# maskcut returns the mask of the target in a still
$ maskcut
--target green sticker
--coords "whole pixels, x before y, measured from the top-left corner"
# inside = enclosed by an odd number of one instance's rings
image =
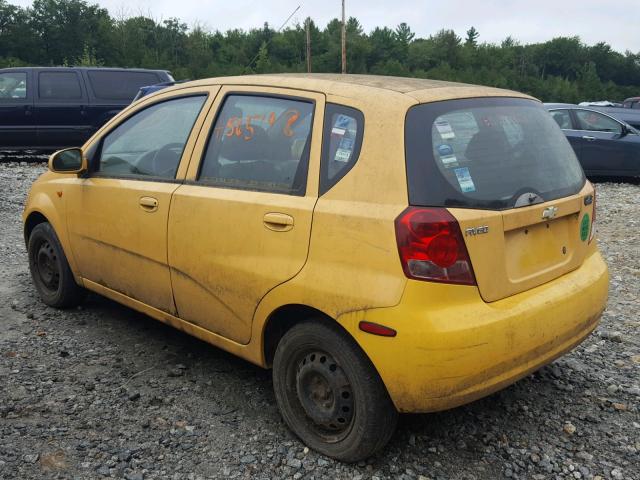
[[[582,241],[586,241],[589,235],[590,225],[590,219],[589,214],[585,214],[582,219],[580,226],[580,236]]]

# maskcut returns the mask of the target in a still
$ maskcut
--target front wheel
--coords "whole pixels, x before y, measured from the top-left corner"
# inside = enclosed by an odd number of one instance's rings
[[[85,298],[85,291],[76,283],[61,245],[53,228],[50,224],[45,222],[35,226],[29,237],[28,246],[29,265],[32,278],[37,291],[43,302],[51,307],[64,308],[75,306]]]
[[[341,461],[354,462],[365,459],[386,445],[395,430],[398,414],[381,379],[370,361],[355,342],[337,326],[323,321],[303,321],[289,330],[278,344],[273,363],[273,380],[276,399],[285,422],[302,441],[314,450]]]

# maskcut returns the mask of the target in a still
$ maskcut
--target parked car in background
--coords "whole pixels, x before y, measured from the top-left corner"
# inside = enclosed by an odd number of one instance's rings
[[[51,150],[71,146],[80,146],[99,128],[131,102],[141,86],[173,80],[169,72],[160,70],[65,67],[28,68],[9,68],[0,70],[0,150],[20,150],[24,149]]]
[[[145,86],[140,87],[139,91],[134,98],[133,101],[137,101],[141,98],[171,86],[182,83],[189,80],[183,80],[179,81],[163,82],[158,84]]]
[[[286,423],[310,447],[340,460],[360,461],[383,447],[394,432],[398,412],[434,412],[467,403],[509,385],[574,348],[596,328],[609,291],[607,269],[594,240],[595,194],[564,135],[540,102],[524,94],[491,88],[411,78],[314,74],[214,78],[177,85],[138,100],[103,127],[83,147],[60,151],[50,157],[50,169],[33,184],[23,215],[31,274],[40,298],[51,307],[71,307],[82,300],[84,288],[109,297],[273,371],[275,398]]]
[[[556,122],[564,132],[572,146],[586,174],[593,176],[613,176],[636,177],[640,176],[640,134],[635,128],[611,116],[593,108],[588,108],[570,104],[546,104],[547,108]]]
[[[606,101],[598,102],[583,102],[579,104],[579,106],[602,112],[622,122],[629,124],[637,130],[640,130],[640,97],[625,99],[624,103],[615,103]]]

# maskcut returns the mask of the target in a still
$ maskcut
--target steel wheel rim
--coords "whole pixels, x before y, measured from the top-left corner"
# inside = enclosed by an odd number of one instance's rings
[[[294,384],[301,412],[304,417],[309,428],[326,442],[333,443],[340,441],[348,435],[353,425],[355,417],[355,404],[352,388],[345,372],[329,353],[315,349],[304,352],[298,356],[298,361],[294,362],[295,368]]]
[[[41,284],[48,290],[51,292],[57,292],[60,284],[60,265],[55,251],[50,242],[45,240],[36,249],[33,261]]]

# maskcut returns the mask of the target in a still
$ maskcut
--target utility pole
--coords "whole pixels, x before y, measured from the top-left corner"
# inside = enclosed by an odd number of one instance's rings
[[[311,47],[310,24],[311,20],[308,16],[306,23],[306,47],[307,73],[311,73]]]
[[[341,40],[342,48],[342,74],[346,74],[347,70],[346,61],[346,35],[345,12],[345,0],[342,0],[342,36]]]

